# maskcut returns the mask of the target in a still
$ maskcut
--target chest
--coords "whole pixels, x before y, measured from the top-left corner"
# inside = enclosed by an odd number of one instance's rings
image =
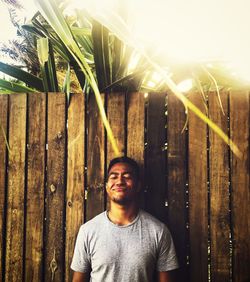
[[[146,268],[144,267],[155,265],[157,254],[157,247],[154,239],[151,238],[149,234],[140,230],[126,229],[125,230],[121,228],[121,229],[115,232],[104,232],[106,233],[95,235],[89,243],[89,253],[91,260],[92,268],[98,268],[102,266],[119,267],[124,267],[128,269],[139,268]]]

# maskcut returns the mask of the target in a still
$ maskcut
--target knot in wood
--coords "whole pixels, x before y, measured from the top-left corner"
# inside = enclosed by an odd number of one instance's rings
[[[62,139],[63,135],[61,131],[60,130],[57,134],[57,138],[58,140]]]
[[[69,205],[67,206],[71,208],[73,205],[72,201],[70,200],[69,199],[67,204]]]
[[[95,188],[98,189],[102,190],[104,186],[103,187],[103,183],[100,183],[96,184]]]
[[[56,189],[56,186],[53,184],[51,184],[50,189],[51,193],[55,193]]]
[[[17,209],[13,209],[12,211],[12,215],[13,213],[14,215],[17,214]]]
[[[56,259],[55,260],[54,256],[50,263],[50,268],[52,273],[54,273],[57,269],[58,267]]]
[[[58,268],[58,267],[55,257],[55,253],[54,256],[50,263],[51,277],[51,281],[54,281],[55,279],[55,273]]]

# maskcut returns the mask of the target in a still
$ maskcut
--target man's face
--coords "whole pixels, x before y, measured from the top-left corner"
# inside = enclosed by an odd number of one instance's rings
[[[130,165],[126,163],[118,163],[114,165],[113,165],[110,170],[109,172],[108,179],[106,187],[107,193],[110,200],[121,205],[125,205],[129,203],[134,201],[137,195],[138,191],[139,190],[137,186],[138,182]]]

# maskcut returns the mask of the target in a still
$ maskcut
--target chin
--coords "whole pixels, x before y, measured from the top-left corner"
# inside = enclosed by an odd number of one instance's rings
[[[126,205],[131,202],[130,199],[126,198],[115,198],[111,199],[114,200],[112,201],[120,205]]]

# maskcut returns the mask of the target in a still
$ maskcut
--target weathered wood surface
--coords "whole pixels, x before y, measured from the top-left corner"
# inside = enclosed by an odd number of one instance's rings
[[[46,141],[45,136],[46,130],[45,126],[46,116],[46,96],[43,92],[38,94],[30,95],[28,97],[28,110],[27,123],[28,127],[27,146],[27,184],[26,213],[25,260],[25,281],[42,281],[43,265],[43,251],[44,211],[45,164],[45,143]]]
[[[250,126],[249,119],[249,91],[232,91],[230,97],[230,132],[232,140],[238,145],[242,153],[242,159],[237,158],[235,155],[231,154],[231,175],[232,197],[232,207],[233,249],[233,282],[245,282],[250,281],[250,223],[250,200],[249,165],[250,163],[249,158],[250,154],[249,149],[249,130]]]
[[[46,197],[46,223],[45,236],[46,240],[45,249],[45,281],[63,281],[64,275],[64,236],[65,192],[65,160],[66,116],[65,117],[66,102],[65,95],[61,93],[48,93],[48,113],[47,142],[48,146],[47,157],[47,174]]]
[[[176,246],[180,267],[178,275],[178,282],[184,277],[188,277],[187,260],[188,252],[187,248],[188,242],[188,233],[186,225],[187,225],[188,214],[186,206],[187,196],[187,132],[185,129],[185,125],[187,118],[183,104],[181,103],[173,93],[169,93],[167,99],[167,169],[168,205],[168,226],[170,229]]]
[[[221,91],[221,99],[227,116],[222,115],[215,93],[207,93],[209,114],[219,126],[226,131],[230,124],[229,134],[243,153],[243,159],[237,158],[221,140],[202,122],[190,111],[188,129],[184,134],[180,133],[184,125],[186,116],[183,108],[175,96],[168,94],[168,106],[165,105],[166,94],[151,93],[147,99],[140,93],[113,94],[107,100],[107,113],[117,139],[125,153],[138,161],[142,168],[146,168],[144,189],[148,188],[142,206],[169,225],[173,235],[181,266],[178,281],[228,281],[232,278],[232,282],[247,281],[250,267],[249,222],[249,93],[245,91],[236,91],[228,93]],[[0,185],[1,192],[0,207],[1,240],[0,245],[2,280],[9,281],[72,281],[70,266],[75,240],[80,225],[105,209],[104,184],[105,162],[114,156],[109,143],[106,138],[94,96],[87,102],[82,94],[72,96],[71,102],[67,108],[65,94],[49,93],[47,102],[45,93],[29,94],[26,101],[26,94],[13,95],[8,97],[0,95],[0,118],[5,127],[11,148],[11,154],[7,152],[2,135],[0,134]],[[205,113],[204,103],[199,93],[193,92],[187,96]],[[85,107],[88,107],[85,124]],[[85,189],[89,192],[85,201]],[[68,128],[66,132],[66,123],[68,118]],[[45,142],[49,144],[47,152]],[[144,153],[144,141],[147,145]]]
[[[144,163],[144,124],[145,116],[144,101],[145,101],[143,93],[138,93],[134,92],[132,93],[128,93],[127,98],[127,107],[126,105],[127,111],[127,155],[137,160],[139,164],[143,167]]]
[[[146,163],[146,180],[148,189],[146,195],[146,206],[147,210],[151,212],[155,216],[163,221],[167,222],[167,205],[166,172],[165,168],[166,166],[166,127],[165,129],[166,121],[166,117],[165,113],[166,109],[165,105],[166,101],[166,93],[150,93],[148,101],[147,118],[147,130]]]
[[[86,216],[86,220],[89,220],[104,210],[104,146],[105,142],[104,133],[104,129],[94,95],[93,93],[89,98],[88,105],[88,129],[87,152],[87,187]],[[103,102],[104,104],[104,97],[102,93]]]
[[[107,116],[119,151],[119,155],[121,156],[125,154],[125,149],[126,151],[125,144],[125,93],[109,93],[107,96]],[[108,164],[110,160],[116,157],[115,153],[112,148],[111,144],[109,140],[107,140],[107,164]]]
[[[72,273],[69,267],[70,266],[73,254],[76,236],[79,230],[80,225],[84,223],[84,200],[85,168],[85,99],[83,93],[79,94],[73,94],[71,97],[70,104],[68,110],[68,147],[67,160],[67,187],[66,210],[66,225],[65,260],[65,281],[72,281]]]
[[[125,134],[126,136],[125,113],[125,93],[121,93],[117,92],[119,93],[111,93],[107,94],[107,115],[109,123],[115,139],[115,141],[119,151],[119,155],[116,155],[112,147],[111,143],[107,138],[107,145],[106,166],[108,167],[109,163],[112,159],[116,157],[125,155],[126,153]],[[110,209],[109,201],[106,197],[105,199],[106,205],[106,209]]]
[[[190,242],[190,281],[194,282],[207,281],[208,277],[208,190],[207,183],[208,179],[207,164],[207,126],[196,116],[193,113],[189,112],[189,154],[188,158],[189,180],[189,220]],[[195,92],[188,95],[189,99],[199,108],[205,112],[203,103],[199,93]]]
[[[7,152],[6,141],[4,137],[4,135],[8,136],[8,131],[7,133],[8,128],[7,124],[8,120],[8,96],[6,95],[0,95],[0,196],[0,251],[0,263],[2,266],[0,269],[0,280],[2,279],[3,281],[4,271],[4,259],[5,243],[6,235],[5,237],[6,211],[6,201],[5,203],[6,197],[6,190],[7,172],[6,168],[7,164]]]
[[[84,195],[85,173],[85,129],[85,99],[83,94],[73,94],[71,97],[70,104],[68,110],[68,154],[67,177],[67,187],[66,210],[66,225],[65,260],[65,281],[72,281],[72,273],[69,266],[70,266],[73,254],[76,236],[77,233],[80,227],[84,222]]]
[[[210,128],[209,133],[210,148],[209,146],[209,161],[210,195],[210,220],[211,254],[211,281],[219,282],[230,281],[230,216],[229,211],[230,205],[229,201],[230,197],[229,192],[229,148]],[[220,91],[220,97],[222,105],[222,109],[219,104],[218,96],[216,92],[210,92],[208,101],[209,117],[216,122],[217,125],[227,134],[229,130],[228,115],[228,91]]]
[[[144,103],[145,99],[143,93],[139,93],[133,92],[135,93],[128,93],[126,102],[127,102],[126,109],[127,107],[127,155],[135,159],[138,163],[140,167],[141,179],[141,184],[140,201],[140,205],[143,209],[145,207],[144,194],[145,187],[144,174],[144,126],[145,114]]]
[[[11,153],[9,154],[8,171],[8,182],[7,205],[7,221],[6,244],[6,263],[5,272],[6,270],[5,279],[7,281],[23,281],[24,270],[23,269],[23,259],[24,225],[25,186],[25,163],[26,141],[26,109],[27,111],[26,103],[27,101],[26,94],[17,94],[10,97],[9,122],[9,142]]]

